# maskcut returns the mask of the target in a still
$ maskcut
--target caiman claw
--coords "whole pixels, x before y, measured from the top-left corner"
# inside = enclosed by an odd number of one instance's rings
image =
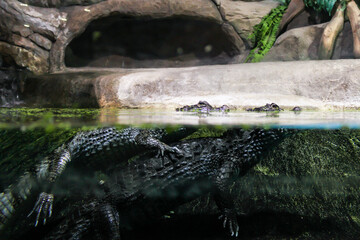
[[[47,217],[51,217],[52,213],[52,211],[54,196],[53,194],[45,193],[47,192],[42,192],[39,196],[37,202],[36,202],[34,207],[28,216],[28,217],[32,215],[35,211],[37,213],[35,225],[35,228],[38,224],[39,220],[42,215],[43,219],[43,224],[45,225]]]
[[[223,227],[226,228],[228,227],[230,231],[231,236],[238,237],[239,230],[239,226],[237,222],[237,217],[235,211],[231,209],[225,209],[223,215],[220,216],[219,219],[223,219]]]
[[[179,156],[183,156],[184,155],[183,151],[182,151],[176,147],[171,147],[165,144],[161,144],[160,146],[159,144],[159,153],[161,157],[164,157],[165,155],[165,153],[173,153]]]
[[[165,164],[165,153],[171,153],[175,154],[179,157],[183,157],[185,153],[176,147],[171,147],[166,144],[160,144],[159,146],[159,150],[157,155],[159,156],[160,154],[162,161],[161,165],[164,166]],[[172,162],[176,162],[176,160],[174,161],[173,159],[175,158],[170,158]]]

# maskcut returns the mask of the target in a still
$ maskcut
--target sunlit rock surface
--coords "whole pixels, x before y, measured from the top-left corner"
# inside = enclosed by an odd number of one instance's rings
[[[264,57],[263,61],[285,61],[308,60],[318,60],[318,51],[321,37],[326,24],[325,22],[324,24],[320,24],[297,28],[292,29],[279,36],[274,45]],[[353,41],[351,27],[349,23],[345,23],[344,28],[337,38],[332,59],[347,59],[354,58],[353,53]]]
[[[255,2],[247,1],[218,0],[221,10],[224,15],[225,19],[231,23],[235,28],[239,35],[250,45],[254,44],[248,40],[249,36],[253,31],[253,27],[260,22],[263,17],[268,14],[271,10],[279,5],[279,2],[270,0],[264,1],[253,1]]]
[[[256,107],[273,102],[286,109],[299,106],[305,109],[335,109],[356,108],[360,107],[359,93],[360,89],[360,60],[333,60],[329,61],[273,62],[246,64],[220,65],[180,68],[136,69],[93,69],[89,68],[77,69],[69,69],[67,73],[28,77],[21,97],[31,106],[84,107],[115,107],[172,109],[186,105],[194,104],[201,100],[205,100],[212,104],[220,106],[224,104],[241,109],[248,107]]]

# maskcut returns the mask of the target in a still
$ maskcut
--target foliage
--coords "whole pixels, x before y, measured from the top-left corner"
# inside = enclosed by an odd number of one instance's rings
[[[269,14],[262,18],[261,22],[255,26],[253,33],[249,36],[249,40],[255,43],[255,47],[251,50],[248,56],[245,61],[248,62],[257,62],[261,61],[264,56],[270,49],[273,45],[276,39],[276,37],[282,17],[284,13],[287,8],[287,5],[280,5],[272,10]]]
[[[304,0],[305,6],[308,7],[309,7],[317,11],[324,11],[328,12],[329,15],[331,15],[332,10],[334,6],[337,1],[338,0]]]

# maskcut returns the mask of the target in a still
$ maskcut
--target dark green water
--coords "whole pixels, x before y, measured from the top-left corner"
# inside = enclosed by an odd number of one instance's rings
[[[231,192],[235,199],[235,207],[238,214],[238,221],[240,226],[239,239],[358,239],[360,232],[360,112],[304,112],[297,114],[290,112],[281,112],[276,114],[237,112],[224,115],[220,114],[200,115],[192,113],[181,113],[141,110],[60,109],[5,109],[0,109],[0,187],[2,192],[26,171],[32,171],[46,157],[51,156],[58,147],[72,139],[78,132],[89,131],[106,126],[114,126],[120,130],[129,126],[144,128],[164,128],[170,131],[181,126],[192,126],[198,130],[186,138],[205,138],[221,136],[226,130],[236,127],[250,128],[255,126],[266,128],[286,127],[302,130],[297,134],[289,137],[273,148],[265,158],[232,185]],[[217,219],[219,213],[213,200],[208,194],[198,199],[180,206],[157,220],[145,221],[140,224],[122,230],[122,239],[230,239],[222,227],[221,221]],[[46,225],[35,228],[28,226],[17,230],[16,236],[33,236],[41,240],[43,230],[45,232],[57,222],[50,222]],[[57,200],[55,207],[61,206],[61,201]],[[28,212],[20,214],[25,219]]]

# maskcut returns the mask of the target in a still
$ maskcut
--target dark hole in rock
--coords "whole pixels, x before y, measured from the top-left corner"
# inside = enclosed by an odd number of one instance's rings
[[[89,24],[85,32],[71,42],[66,50],[65,56],[65,64],[69,67],[82,67],[86,66],[97,67],[122,67],[126,68],[149,67],[172,67],[191,66],[209,64],[225,64],[231,62],[231,57],[235,55],[233,44],[222,30],[220,25],[216,23],[197,20],[192,20],[180,18],[162,19],[150,19],[126,18],[118,16],[113,16],[96,20]]]

